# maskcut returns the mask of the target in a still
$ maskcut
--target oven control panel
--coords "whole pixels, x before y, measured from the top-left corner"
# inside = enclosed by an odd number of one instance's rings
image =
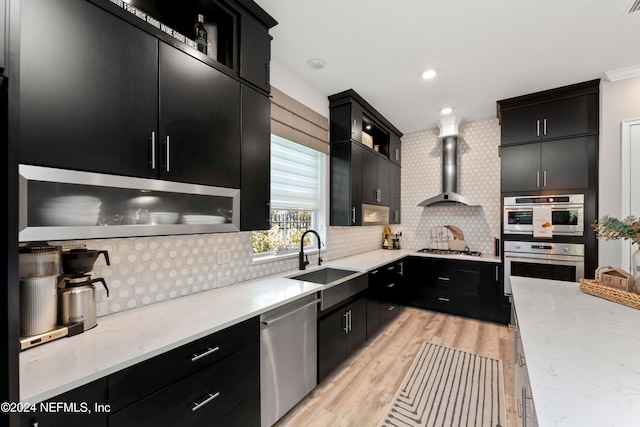
[[[535,254],[552,254],[578,256],[584,256],[584,244],[564,243],[530,242],[504,241],[504,252],[509,252]]]

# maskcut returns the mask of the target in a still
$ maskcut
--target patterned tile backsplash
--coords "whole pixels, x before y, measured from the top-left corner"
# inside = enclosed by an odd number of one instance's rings
[[[94,277],[104,277],[110,289],[109,299],[101,286],[96,288],[99,311],[105,315],[266,276],[297,269],[297,257],[272,261],[252,262],[251,232],[220,234],[167,236],[59,242],[66,245],[83,244],[89,248],[109,251],[111,265],[107,266],[101,256],[96,263],[93,273]],[[459,192],[482,205],[473,207],[448,205],[424,208],[416,206],[419,202],[441,192],[442,151],[437,129],[418,132],[406,135],[402,138],[403,163],[401,172],[402,212],[402,225],[391,227],[394,232],[402,231],[402,247],[419,249],[426,246],[429,227],[441,225],[454,225],[461,229],[470,248],[484,252],[493,252],[492,238],[500,235],[500,162],[498,156],[500,130],[496,118],[460,124],[461,135],[458,142]],[[382,225],[362,227],[328,227],[323,259],[327,261],[381,248]],[[310,255],[311,264],[316,262],[316,255]]]

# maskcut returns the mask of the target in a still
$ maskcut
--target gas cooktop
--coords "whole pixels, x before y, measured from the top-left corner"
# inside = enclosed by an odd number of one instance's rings
[[[417,251],[417,252],[422,253],[436,254],[451,255],[461,255],[476,256],[478,257],[482,255],[482,253],[477,251],[463,250],[440,249],[430,248],[424,248]]]

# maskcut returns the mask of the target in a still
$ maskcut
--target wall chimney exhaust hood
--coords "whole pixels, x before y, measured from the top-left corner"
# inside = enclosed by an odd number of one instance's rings
[[[449,117],[451,118],[441,119],[439,124],[440,132],[439,136],[442,140],[443,151],[442,182],[442,193],[427,199],[418,204],[418,206],[425,207],[443,204],[450,204],[455,203],[470,206],[481,206],[458,193],[458,180],[457,149],[458,127],[460,120],[455,117]]]

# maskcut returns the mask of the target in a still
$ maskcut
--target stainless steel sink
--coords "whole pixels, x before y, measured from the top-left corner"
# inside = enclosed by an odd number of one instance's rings
[[[325,288],[320,291],[321,295],[320,311],[323,311],[367,289],[368,285],[368,273],[351,270],[326,267],[305,273],[288,276],[289,279],[300,280],[325,285]]]
[[[353,274],[358,273],[358,271],[333,268],[329,267],[325,267],[320,269],[287,277],[291,279],[300,280],[325,285],[330,284]]]

